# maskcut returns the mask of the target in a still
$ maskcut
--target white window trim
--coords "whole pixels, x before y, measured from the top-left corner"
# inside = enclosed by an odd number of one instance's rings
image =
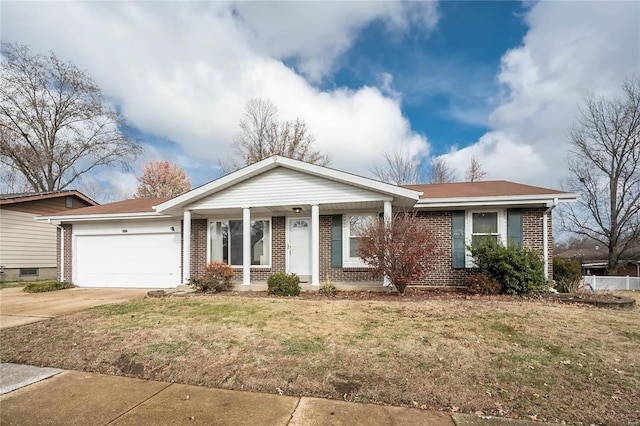
[[[379,213],[377,212],[354,212],[352,213],[347,213],[343,214],[342,240],[343,268],[368,268],[370,267],[361,257],[350,257],[350,219],[354,216],[370,216],[375,219]]]
[[[471,246],[472,241],[473,221],[473,213],[497,213],[499,240],[500,243],[505,246],[507,245],[507,209],[490,209],[475,209],[466,211],[465,222],[465,247]],[[475,267],[471,253],[468,248],[465,248],[465,264],[466,268],[471,268]]]
[[[263,221],[269,222],[269,251],[270,249],[269,257],[270,263],[267,265],[250,265],[250,268],[267,269],[271,268],[273,263],[273,257],[272,259],[273,249],[273,231],[272,222],[271,218],[263,218],[259,217],[255,218],[252,217],[250,222]],[[242,218],[221,218],[219,219],[209,219],[207,222],[207,263],[211,263],[211,224],[218,222],[242,221]],[[233,268],[240,268],[243,266],[242,264],[238,265],[228,264]]]

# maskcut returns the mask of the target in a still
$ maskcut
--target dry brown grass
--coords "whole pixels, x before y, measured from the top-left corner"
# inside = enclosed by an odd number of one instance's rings
[[[2,362],[16,362],[139,377],[215,387],[342,399],[489,414],[585,424],[633,424],[640,416],[640,312],[621,311],[509,298],[445,298],[434,300],[364,300],[251,298],[215,295],[182,299],[151,299],[97,308],[71,315],[0,332]],[[639,294],[626,293],[640,300]]]

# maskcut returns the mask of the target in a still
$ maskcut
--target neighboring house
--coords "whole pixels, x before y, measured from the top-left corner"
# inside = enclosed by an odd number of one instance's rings
[[[608,253],[607,248],[595,244],[592,246],[569,249],[556,254],[556,257],[575,260],[581,263],[584,276],[585,275],[608,276]],[[625,258],[619,261],[616,276],[621,276],[640,277],[640,245],[626,252]]]
[[[57,256],[57,244],[61,241],[57,237],[58,230],[54,224],[33,221],[35,216],[57,214],[65,214],[73,209],[97,205],[94,201],[77,191],[58,191],[54,192],[10,194],[0,194],[0,281],[21,281],[56,278],[56,270],[59,263]]]
[[[352,231],[359,221],[409,210],[416,211],[420,220],[436,234],[439,241],[439,255],[433,260],[434,268],[418,285],[463,285],[473,263],[465,246],[488,236],[504,243],[522,244],[537,250],[547,258],[547,270],[552,258],[551,210],[558,202],[576,200],[575,194],[503,181],[398,186],[295,160],[274,156],[227,175],[172,199],[138,199],[92,207],[38,218],[58,222],[65,230],[65,277],[80,286],[171,288],[201,275],[204,265],[212,260],[226,262],[234,267],[237,281],[245,285],[265,281],[273,272],[295,272],[308,284],[315,286],[329,278],[338,286],[342,283],[372,283],[368,267],[357,255],[357,235]]]

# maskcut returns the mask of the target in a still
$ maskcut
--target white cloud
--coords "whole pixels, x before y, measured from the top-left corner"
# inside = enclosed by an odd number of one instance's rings
[[[399,143],[415,153],[428,151],[426,138],[414,133],[401,111],[399,99],[388,97],[376,88],[318,90],[303,77],[284,64],[283,58],[295,58],[304,72],[313,80],[327,74],[340,54],[350,46],[360,29],[374,20],[382,20],[391,30],[401,35],[408,25],[417,25],[428,31],[437,23],[437,6],[433,3],[344,2],[340,3],[289,3],[147,2],[12,2],[3,4],[2,27],[4,41],[17,41],[30,45],[34,51],[44,52],[49,50],[87,70],[133,124],[143,131],[175,141],[186,156],[197,159],[198,164],[216,164],[230,154],[231,141],[247,100],[254,97],[269,97],[278,106],[283,120],[298,117],[307,122],[316,139],[316,147],[331,153],[337,168],[365,174],[369,164],[388,148]]]
[[[370,2],[345,1],[328,4],[323,2],[237,2],[233,6],[241,22],[246,25],[246,30],[252,45],[259,50],[279,59],[293,58],[298,60],[300,68],[305,75],[315,81],[326,75],[336,58],[350,47],[359,30],[375,20],[382,20],[390,31],[401,34],[408,29],[410,25],[427,30],[433,29],[438,21],[437,2],[421,2],[405,3],[376,1]]]
[[[578,107],[588,93],[601,93],[608,96],[618,95],[624,79],[640,72],[640,2],[539,2],[534,4],[526,16],[529,29],[521,46],[507,52],[503,57],[498,79],[505,91],[499,106],[490,114],[489,125],[492,130],[480,138],[476,144],[450,153],[444,157],[462,172],[468,167],[472,155],[478,156],[490,178],[498,178],[556,187],[560,178],[565,175],[568,130],[578,115]]]

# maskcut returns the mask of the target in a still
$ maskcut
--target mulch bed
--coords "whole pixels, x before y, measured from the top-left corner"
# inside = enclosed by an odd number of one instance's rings
[[[489,300],[502,300],[507,301],[518,300],[519,298],[513,296],[497,295],[485,295],[471,294],[465,287],[426,287],[424,288],[407,288],[405,292],[405,296],[399,296],[397,292],[392,290],[384,291],[359,291],[355,290],[345,291],[337,291],[335,295],[331,296],[327,296],[322,294],[317,291],[303,291],[296,299],[309,300],[351,300],[392,301],[447,300],[472,300],[476,299]],[[266,291],[231,291],[222,293],[226,296],[257,298],[283,298],[280,296],[269,295]],[[202,293],[190,293],[190,295],[206,295]],[[208,293],[214,295],[217,293]]]
[[[567,303],[582,304],[600,307],[618,309],[634,309],[636,306],[636,301],[631,298],[608,293],[559,293],[547,296],[551,299],[557,300],[563,303]]]

